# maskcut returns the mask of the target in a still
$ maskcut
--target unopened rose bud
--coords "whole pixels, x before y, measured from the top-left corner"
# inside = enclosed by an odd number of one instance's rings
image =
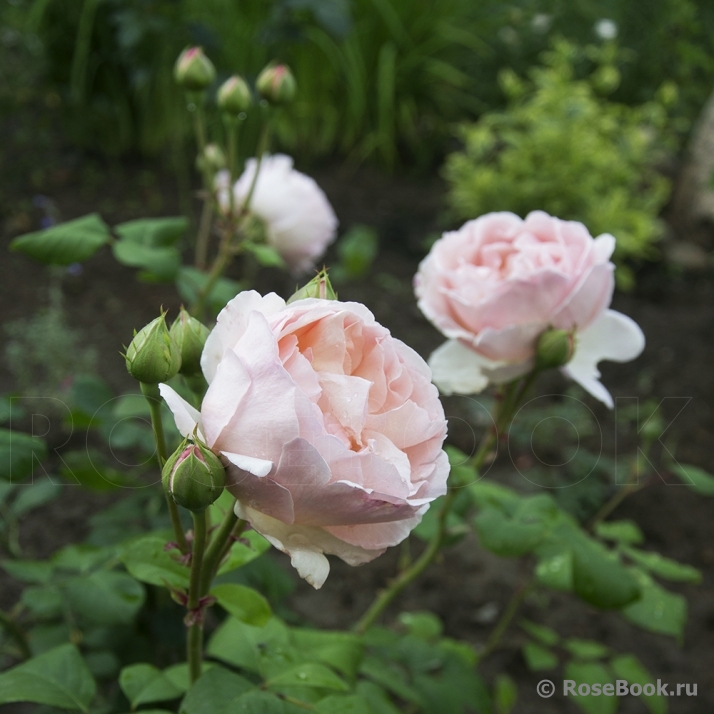
[[[293,100],[297,87],[295,79],[291,71],[286,65],[279,64],[267,66],[259,75],[256,82],[256,88],[262,97],[272,104],[281,104],[288,103]]]
[[[174,67],[174,77],[176,82],[188,91],[202,91],[211,85],[215,78],[216,72],[213,64],[200,47],[189,47],[179,55]]]
[[[338,300],[337,295],[332,286],[328,276],[327,270],[323,269],[309,282],[306,285],[299,289],[288,299],[287,304],[293,303],[298,300],[309,298],[316,298],[332,300]]]
[[[180,349],[181,361],[180,373],[188,377],[201,372],[200,360],[204,345],[210,332],[208,328],[182,308],[177,318],[172,325],[169,333],[172,339]]]
[[[171,498],[180,506],[192,511],[202,511],[218,499],[225,487],[225,470],[220,460],[211,450],[199,443],[190,443],[185,441],[166,462],[162,471],[162,480],[164,488]]]
[[[568,363],[573,356],[574,348],[574,336],[572,331],[565,330],[551,329],[541,334],[538,340],[536,352],[536,368],[543,369],[560,367]]]
[[[244,80],[240,76],[234,75],[224,82],[219,89],[217,95],[217,103],[220,110],[234,116],[236,116],[245,111],[250,107],[252,100],[250,89]]]
[[[225,168],[227,164],[225,155],[220,146],[214,143],[210,143],[205,146],[204,150],[197,158],[197,166],[199,170],[208,172],[213,175]]]
[[[180,347],[172,340],[165,322],[165,313],[161,315],[136,333],[126,352],[125,358],[128,371],[134,378],[143,383],[150,384],[156,384],[167,381],[177,374],[181,366],[181,356]]]

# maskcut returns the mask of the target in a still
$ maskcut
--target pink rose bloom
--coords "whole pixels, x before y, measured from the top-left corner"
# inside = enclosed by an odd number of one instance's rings
[[[288,156],[279,154],[274,156],[264,155],[250,204],[250,211],[265,222],[268,244],[274,248],[285,261],[294,275],[307,272],[335,239],[338,222],[333,210],[324,193],[313,179],[293,169],[293,160]],[[234,207],[239,210],[247,198],[255,173],[257,161],[251,158],[246,164],[245,170],[234,186]],[[220,204],[223,210],[228,211],[228,171],[218,173],[217,182]]]
[[[608,406],[613,407],[611,395],[599,381],[598,362],[604,359],[623,362],[636,358],[644,348],[643,332],[629,317],[608,309],[614,289],[614,266],[610,260],[616,241],[609,233],[593,239],[582,223],[554,218],[541,211],[533,211],[524,220],[509,212],[491,213],[466,223],[460,230],[444,234],[421,263],[414,284],[421,312],[450,340],[435,351],[429,361],[436,383],[444,393],[476,393],[491,383],[505,382],[527,373],[533,366],[537,338],[549,328],[575,330],[575,348],[571,360],[562,368],[567,375]]]
[[[353,566],[368,562],[403,540],[420,521],[432,500],[445,493],[449,462],[442,448],[447,422],[427,365],[412,349],[390,335],[363,305],[315,298],[298,300],[288,305],[274,293],[262,297],[251,290],[240,294],[225,307],[207,340],[202,357],[202,368],[209,386],[199,413],[166,385],[159,387],[182,434],[191,435],[197,426],[202,439],[228,464],[227,487],[237,499],[236,513],[281,550],[289,554],[300,575],[318,589],[330,573],[326,554],[334,554]]]

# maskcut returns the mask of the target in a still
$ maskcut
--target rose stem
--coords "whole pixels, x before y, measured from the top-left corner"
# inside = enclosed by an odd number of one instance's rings
[[[190,581],[187,608],[191,614],[199,608],[201,593],[201,586],[202,566],[207,534],[205,510],[193,513],[194,531],[193,552],[192,550]],[[189,627],[187,637],[187,658],[189,666],[190,680],[193,684],[202,674],[202,654],[203,636],[202,613],[197,613]]]
[[[161,470],[167,459],[167,454],[161,412],[161,397],[157,384],[140,383],[141,390],[148,403],[150,409],[153,432],[157,450],[159,467]],[[165,494],[173,530],[180,552],[184,554],[188,553],[188,547],[176,504],[169,495]]]
[[[236,516],[232,506],[226,513],[219,527],[215,532],[205,553],[200,591],[202,595],[206,594],[222,560],[230,548],[233,537],[237,537],[243,531],[247,524]]]
[[[380,593],[365,613],[358,621],[352,629],[361,635],[371,626],[395,598],[428,567],[438,554],[446,535],[448,515],[458,492],[456,488],[451,487],[444,498],[439,515],[437,529],[427,547],[416,561],[393,580],[387,588]],[[538,371],[534,370],[525,377],[520,386],[515,381],[506,387],[506,396],[499,406],[495,420],[496,428],[489,429],[484,436],[478,449],[469,464],[475,471],[479,471],[492,448],[499,434],[508,427],[520,403],[537,375]]]

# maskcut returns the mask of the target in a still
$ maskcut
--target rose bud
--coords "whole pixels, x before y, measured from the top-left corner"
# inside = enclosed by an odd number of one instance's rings
[[[164,465],[162,473],[162,481],[165,490],[178,505],[195,512],[202,511],[218,499],[225,487],[225,470],[219,458],[201,443],[190,444],[185,440]]]
[[[568,363],[573,356],[574,348],[574,336],[572,330],[552,329],[541,334],[537,341],[535,361],[535,365],[537,369],[541,369],[558,368]]]
[[[220,86],[217,95],[217,103],[220,110],[228,114],[236,116],[245,111],[249,108],[252,102],[252,98],[250,90],[243,78],[237,75],[233,75]]]
[[[299,289],[288,299],[287,304],[290,304],[298,300],[309,298],[315,298],[331,300],[338,300],[337,295],[333,288],[329,279],[327,270],[323,269],[309,282],[306,285]]]
[[[165,313],[162,314],[136,333],[125,354],[127,369],[132,376],[139,381],[146,384],[156,384],[167,381],[177,374],[181,366],[181,349],[172,339],[165,321]]]
[[[261,71],[256,81],[256,88],[260,95],[269,102],[273,104],[281,104],[288,103],[293,100],[297,87],[294,77],[290,69],[285,65],[279,64],[277,65],[269,65]]]
[[[177,318],[172,325],[169,333],[173,341],[180,349],[181,360],[180,373],[189,377],[201,371],[200,360],[204,345],[209,333],[208,328],[182,308]]]
[[[216,73],[214,65],[204,53],[202,47],[189,47],[179,55],[174,67],[174,80],[185,89],[191,91],[202,91],[211,85],[215,78]]]
[[[198,155],[197,162],[197,168],[201,171],[205,171],[213,175],[225,168],[227,164],[225,155],[220,146],[214,143],[210,143],[205,146],[203,153]]]

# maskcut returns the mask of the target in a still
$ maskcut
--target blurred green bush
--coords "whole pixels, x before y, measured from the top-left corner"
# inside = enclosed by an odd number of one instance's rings
[[[202,44],[217,65],[220,80],[237,71],[251,79],[274,56],[293,66],[300,89],[291,120],[282,122],[278,133],[283,148],[306,159],[336,153],[355,161],[376,160],[388,168],[402,162],[431,169],[449,147],[452,124],[504,106],[497,80],[498,71],[507,66],[522,75],[557,33],[582,46],[597,39],[598,21],[610,19],[621,46],[632,50],[632,59],[622,70],[622,83],[613,98],[626,104],[649,101],[666,78],[680,86],[677,113],[692,122],[714,82],[714,58],[710,49],[714,31],[714,5],[708,0],[653,0],[645,7],[633,0],[584,0],[575,4],[554,0],[515,0],[511,3],[453,0],[251,0],[13,0],[0,10],[5,45],[18,32],[42,50],[45,79],[61,98],[73,138],[112,154],[136,148],[151,154],[186,138],[188,131],[180,93],[171,82],[171,66],[179,51],[190,43]],[[248,116],[245,137],[257,134],[257,120]]]
[[[491,211],[510,210],[524,217],[530,211],[540,209],[564,219],[582,221],[594,236],[609,232],[617,237],[616,259],[653,256],[653,244],[663,231],[658,216],[670,190],[670,182],[656,170],[667,145],[667,105],[676,100],[676,90],[672,84],[664,85],[655,100],[639,106],[626,106],[604,97],[617,87],[621,78],[614,62],[618,54],[614,45],[587,48],[581,53],[574,45],[562,40],[555,43],[553,50],[543,54],[543,66],[531,70],[531,82],[520,80],[513,71],[504,70],[499,77],[510,100],[507,110],[484,114],[477,122],[462,127],[465,149],[448,156],[444,173],[451,185],[450,203],[460,218],[473,218]],[[586,54],[594,61],[594,71],[582,80],[575,77],[575,63]],[[620,271],[620,282],[628,283],[627,271]]]

